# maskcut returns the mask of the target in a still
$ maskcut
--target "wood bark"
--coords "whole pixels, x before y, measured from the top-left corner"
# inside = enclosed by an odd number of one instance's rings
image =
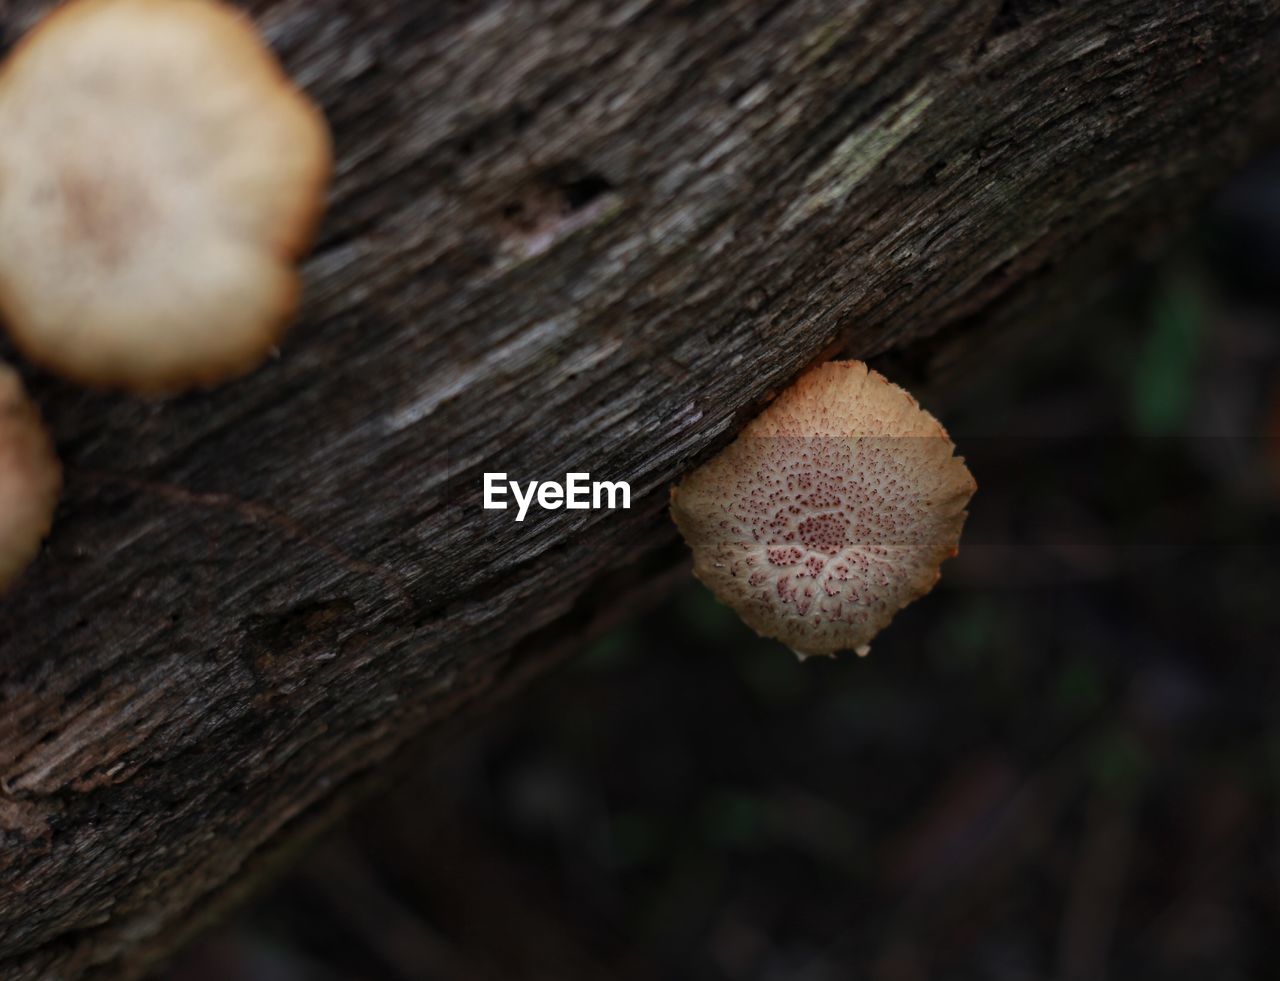
[[[0,976],[15,979],[136,976],[242,887],[248,873],[412,738],[498,684],[514,684],[608,604],[619,577],[664,567],[678,554],[664,509],[668,485],[718,447],[804,366],[838,347],[862,357],[928,345],[1028,307],[1060,265],[1189,208],[1274,130],[1280,11],[1275,0],[599,0],[277,0],[249,8],[295,77],[324,105],[334,129],[340,164],[321,243],[306,267],[306,308],[277,360],[251,377],[212,392],[159,403],[85,392],[28,371],[66,464],[67,488],[52,540],[17,590],[0,601]],[[533,512],[525,522],[479,508],[483,471],[530,481],[577,471],[632,483],[632,510]],[[7,45],[48,9],[41,1],[0,2]]]

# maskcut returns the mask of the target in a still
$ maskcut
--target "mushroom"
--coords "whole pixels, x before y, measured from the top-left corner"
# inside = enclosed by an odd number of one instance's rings
[[[296,310],[300,289],[295,263],[309,246],[322,211],[332,163],[329,133],[321,112],[291,83],[244,15],[215,0],[74,0],[53,12],[18,44],[0,74],[0,310],[18,347],[33,361],[84,384],[161,394],[210,385],[251,370],[272,351]]]
[[[966,505],[977,486],[943,427],[903,390],[856,360],[827,363],[803,375],[717,456],[687,476],[671,493],[671,513],[693,553],[695,574],[758,633],[787,643],[801,658],[852,649],[865,656],[871,640],[901,608],[929,591],[938,579],[940,562],[957,553]]]
[[[44,537],[48,534],[61,485],[61,470],[50,439],[42,425],[38,412],[26,396],[21,380],[11,368],[0,363],[0,592],[5,591],[35,556]]]

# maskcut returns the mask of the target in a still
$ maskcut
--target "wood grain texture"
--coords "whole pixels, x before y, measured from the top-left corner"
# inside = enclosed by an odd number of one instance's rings
[[[1022,307],[1056,265],[1153,219],[1184,213],[1274,129],[1277,0],[863,0],[473,0],[286,0],[251,5],[269,40],[332,119],[339,157],[331,210],[307,274],[306,309],[276,362],[217,392],[160,403],[86,393],[29,373],[66,463],[68,486],[53,539],[18,589],[0,601],[0,976],[16,979],[135,976],[244,881],[245,872],[414,736],[501,682],[524,676],[641,557],[671,545],[666,487],[720,445],[803,366],[838,346],[863,357],[906,348]],[[546,480],[575,469],[633,484],[631,512],[535,512],[522,524],[478,506],[484,470]],[[0,2],[6,44],[43,13],[43,2]]]

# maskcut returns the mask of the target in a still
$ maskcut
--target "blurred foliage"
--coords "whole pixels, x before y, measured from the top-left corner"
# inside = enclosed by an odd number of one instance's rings
[[[1153,314],[1133,367],[1132,396],[1133,427],[1138,434],[1153,436],[1185,435],[1195,393],[1196,365],[1205,328],[1205,310],[1200,296],[1194,285],[1194,273],[1185,272],[1160,278],[1153,302]]]

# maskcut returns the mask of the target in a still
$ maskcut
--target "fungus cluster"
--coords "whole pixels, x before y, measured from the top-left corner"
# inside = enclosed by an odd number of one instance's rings
[[[968,502],[977,486],[943,427],[907,393],[858,361],[830,362],[807,373],[754,420],[727,449],[688,476],[672,491],[671,512],[693,554],[695,574],[758,633],[787,643],[801,658],[853,650],[866,655],[871,640],[901,608],[929,591],[939,578],[941,561],[956,554]]]
[[[321,113],[294,87],[244,16],[215,0],[76,0],[59,8],[20,41],[0,72],[0,308],[17,346],[33,361],[85,384],[164,394],[223,381],[256,367],[274,347],[295,310],[300,287],[294,264],[308,246],[321,211],[332,162],[328,131]]]
[[[274,349],[296,310],[300,289],[296,263],[309,246],[322,212],[332,167],[331,139],[322,113],[291,82],[244,14],[218,0],[73,0],[59,7],[18,43],[0,70],[0,317],[18,349],[34,362],[84,385],[163,395],[216,384],[254,369]],[[57,458],[15,374],[5,367],[0,370],[0,592],[33,556],[48,528],[60,479]]]
[[[42,424],[37,410],[27,397],[18,375],[8,366],[0,364],[0,592],[4,591],[36,554],[43,539],[49,531],[61,484],[61,471],[52,443]]]

